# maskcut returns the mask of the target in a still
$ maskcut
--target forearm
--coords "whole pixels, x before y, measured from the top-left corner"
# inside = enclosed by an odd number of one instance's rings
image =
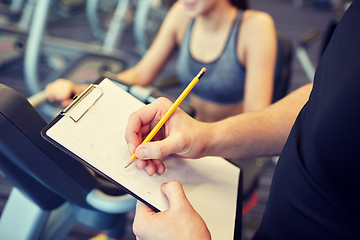
[[[141,77],[137,68],[139,67],[135,66],[133,67],[128,69],[124,71],[117,74],[117,78],[122,81],[126,82],[130,84],[135,85],[145,86],[149,84],[148,82],[141,78]]]
[[[167,59],[166,57],[163,61],[153,59],[156,53],[152,48],[147,51],[149,52],[135,65],[135,66],[117,74],[117,78],[122,81],[135,85],[146,86],[150,85],[155,79],[165,64]]]
[[[302,87],[278,102],[268,107],[261,111],[253,112],[239,115],[211,124],[207,124],[204,128],[207,140],[202,155],[211,155],[220,156],[228,158],[240,158],[266,156],[272,156],[280,154],[290,132],[292,126],[299,112],[308,99],[310,93],[313,85],[307,85]]]
[[[129,83],[138,85],[143,86],[147,86],[151,84],[156,78],[165,65],[168,59],[177,45],[175,36],[178,28],[182,23],[177,20],[184,16],[178,14],[174,9],[173,6],[168,13],[156,37],[150,47],[140,61],[133,67],[117,75],[119,79],[125,81]],[[174,4],[174,6],[178,6],[178,4]]]
[[[81,94],[89,85],[90,84],[86,84],[76,85],[74,84],[73,90],[73,94],[76,95],[76,96]]]

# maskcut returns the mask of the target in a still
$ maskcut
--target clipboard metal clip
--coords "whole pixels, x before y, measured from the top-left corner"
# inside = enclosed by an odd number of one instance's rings
[[[88,88],[85,90],[68,105],[61,113],[61,114],[66,116],[70,118],[75,122],[78,122],[83,115],[98,101],[103,94],[103,91],[99,85],[95,84],[90,84]]]

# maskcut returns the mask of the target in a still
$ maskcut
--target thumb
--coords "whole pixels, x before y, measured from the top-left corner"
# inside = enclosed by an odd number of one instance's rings
[[[170,205],[171,208],[178,207],[185,204],[186,205],[190,205],[189,201],[188,200],[185,195],[183,188],[180,182],[178,181],[169,181],[171,182],[163,183],[161,186],[161,190],[167,197],[169,201]]]
[[[157,141],[145,143],[138,146],[135,152],[136,156],[140,159],[144,160],[149,159],[161,159],[169,155],[178,153],[182,152],[183,149],[185,149],[185,144],[177,138],[174,136],[170,136],[160,141]]]

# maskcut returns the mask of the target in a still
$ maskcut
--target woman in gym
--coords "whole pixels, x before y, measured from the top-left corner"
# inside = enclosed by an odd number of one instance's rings
[[[179,0],[172,6],[163,22],[159,31],[150,48],[141,60],[133,67],[122,72],[117,75],[120,80],[134,84],[145,86],[150,85],[156,78],[175,49],[179,49],[176,68],[177,77],[184,86],[188,84],[203,66],[209,70],[193,90],[190,96],[190,101],[196,112],[195,118],[201,121],[213,122],[244,112],[254,111],[266,107],[271,103],[273,91],[273,83],[276,53],[276,33],[273,19],[266,13],[248,9],[247,0]],[[86,86],[74,85],[70,80],[60,79],[46,86],[49,101],[60,101],[65,107],[71,100],[71,95],[80,93]]]

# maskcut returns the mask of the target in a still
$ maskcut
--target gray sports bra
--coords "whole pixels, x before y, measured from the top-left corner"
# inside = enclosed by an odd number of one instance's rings
[[[192,93],[201,98],[210,101],[223,104],[232,103],[237,103],[243,101],[245,78],[245,69],[238,60],[236,52],[238,32],[242,17],[242,12],[240,9],[233,24],[231,31],[224,49],[219,58],[211,62],[207,63],[200,62],[196,60],[191,56],[189,44],[190,44],[190,38],[194,22],[194,19],[187,30],[180,48],[176,67],[177,75],[182,85],[186,86],[196,75],[202,67],[207,67],[207,72],[197,84],[192,91]]]

